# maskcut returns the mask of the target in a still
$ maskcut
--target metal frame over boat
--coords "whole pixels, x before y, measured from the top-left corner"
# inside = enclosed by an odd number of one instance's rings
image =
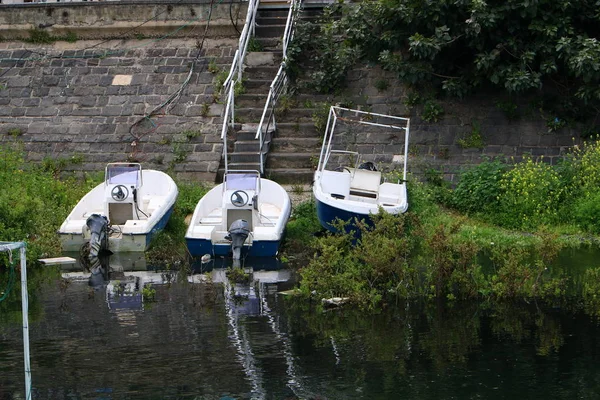
[[[177,186],[170,176],[160,171],[152,170],[143,170],[139,163],[111,163],[106,166],[104,182],[94,188],[81,199],[63,223],[58,231],[63,249],[63,251],[79,251],[85,243],[98,239],[98,245],[113,252],[135,252],[147,250],[154,234],[165,227],[172,212],[178,195]],[[101,237],[103,230],[106,238]],[[98,226],[96,231],[96,221]]]
[[[268,257],[277,255],[286,224],[291,212],[291,201],[285,189],[275,182],[261,177],[258,171],[235,171],[225,172],[224,182],[211,189],[197,204],[185,237],[189,251],[193,257],[208,254],[215,256],[226,256],[233,252],[234,259],[241,256]],[[236,233],[241,233],[240,242],[236,244]]]
[[[314,175],[313,191],[319,221],[323,227],[333,232],[337,231],[333,224],[335,220],[350,221],[345,229],[350,230],[355,226],[352,222],[355,218],[370,221],[370,214],[377,214],[380,208],[389,213],[394,214],[404,213],[408,208],[406,185],[409,131],[410,119],[332,106],[330,109],[327,126],[317,168]],[[403,167],[402,178],[395,182],[387,182],[373,164],[373,154],[367,155],[348,148],[366,148],[367,135],[378,135],[383,131],[397,135],[398,130],[404,133],[404,154],[399,158]],[[361,131],[352,134],[352,139],[347,131],[340,134],[333,132],[340,129],[341,125],[350,126]]]

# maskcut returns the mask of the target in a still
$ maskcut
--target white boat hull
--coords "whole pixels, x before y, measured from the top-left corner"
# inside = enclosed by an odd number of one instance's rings
[[[228,238],[228,230],[232,222],[237,219],[246,219],[251,227],[249,236],[244,243],[242,251],[243,256],[258,257],[272,257],[277,255],[287,222],[291,213],[291,202],[288,194],[279,184],[260,177],[259,190],[245,189],[250,193],[248,204],[242,207],[231,206],[230,197],[235,188],[228,190],[225,183],[218,185],[209,191],[197,204],[185,237],[188,249],[192,256],[201,256],[208,254],[215,256],[228,256],[231,252],[231,242]]]
[[[108,249],[113,252],[142,252],[148,249],[155,234],[165,227],[173,211],[178,192],[175,182],[165,173],[153,170],[142,170],[143,186],[139,187],[136,196],[136,202],[125,199],[120,202],[107,203],[107,190],[111,189],[106,182],[95,187],[82,198],[62,224],[58,232],[62,246],[64,252],[79,251],[90,239],[90,232],[86,224],[87,219],[93,214],[103,215],[108,218],[110,225],[108,240]],[[111,210],[117,211],[111,216]],[[115,208],[110,206],[116,204]]]

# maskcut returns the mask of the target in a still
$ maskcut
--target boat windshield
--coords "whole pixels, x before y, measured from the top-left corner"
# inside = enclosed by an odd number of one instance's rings
[[[230,173],[226,175],[226,190],[250,190],[257,191],[258,177],[260,176],[255,173]]]
[[[106,171],[106,180],[108,184],[121,184],[138,186],[140,175],[140,165],[108,165]]]

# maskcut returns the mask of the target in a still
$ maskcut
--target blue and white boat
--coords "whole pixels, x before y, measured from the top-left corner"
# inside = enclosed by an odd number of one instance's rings
[[[97,256],[101,250],[108,250],[112,252],[138,252],[147,250],[155,234],[164,228],[172,213],[178,194],[177,186],[170,176],[160,171],[152,170],[143,170],[139,163],[111,163],[106,166],[104,182],[94,188],[81,199],[63,223],[58,232],[64,252],[80,251],[84,245],[89,244],[90,256]]]
[[[187,247],[192,256],[227,256],[232,254],[234,259],[247,256],[254,257],[269,257],[276,256],[291,212],[291,202],[288,194],[284,188],[275,182],[261,177],[259,171],[229,171],[225,173],[223,183],[216,186],[200,199],[195,209],[186,234]]]
[[[349,223],[345,226],[347,231],[354,229],[356,219],[370,222],[370,215],[378,213],[380,209],[391,214],[405,213],[408,208],[406,184],[410,119],[332,106],[329,114],[327,126],[317,168],[314,175],[313,194],[315,199],[318,218],[322,226],[330,231],[335,232],[334,222],[338,219]],[[391,164],[398,167],[396,182],[388,182],[376,168],[372,142],[383,145],[391,144],[392,139],[395,146],[402,149],[402,154],[394,155]]]

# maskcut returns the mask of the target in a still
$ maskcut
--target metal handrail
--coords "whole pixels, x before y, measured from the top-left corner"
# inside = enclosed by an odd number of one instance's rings
[[[227,132],[229,126],[234,126],[235,119],[234,106],[235,97],[234,93],[236,83],[242,80],[243,65],[247,51],[248,45],[251,37],[254,36],[256,15],[258,10],[259,0],[249,0],[245,24],[239,39],[238,49],[236,50],[229,74],[223,84],[223,91],[227,97],[227,101],[223,118],[223,123],[221,137],[224,146],[223,153],[225,164],[225,172],[228,168],[227,153]]]
[[[268,133],[272,120],[274,129],[276,125],[274,111],[277,101],[287,86],[288,78],[285,72],[285,68],[287,57],[287,48],[293,37],[297,13],[301,6],[303,0],[290,0],[290,7],[283,38],[283,52],[282,61],[275,77],[270,86],[269,92],[257,130],[255,138],[259,140],[260,170],[261,174],[264,173],[263,149],[264,143],[263,127],[267,114],[270,113],[267,124],[266,132]]]

